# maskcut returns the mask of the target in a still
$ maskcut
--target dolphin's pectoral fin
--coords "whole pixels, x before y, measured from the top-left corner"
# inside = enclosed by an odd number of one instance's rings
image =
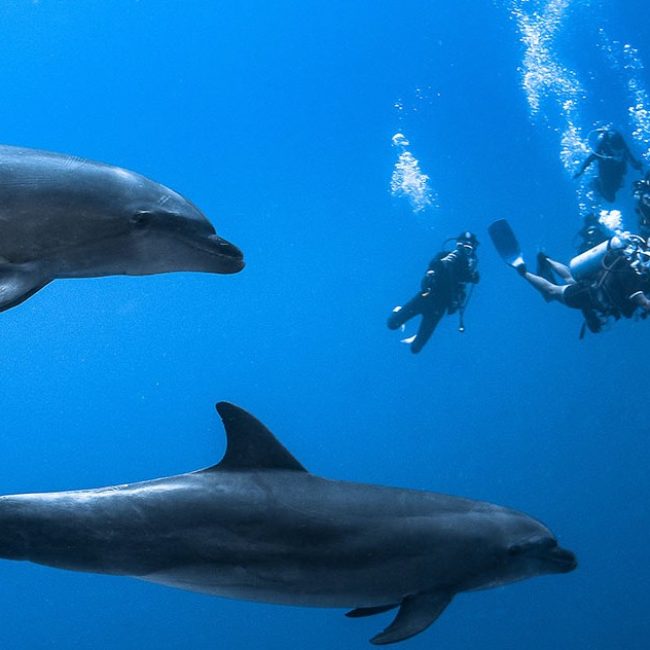
[[[352,618],[357,618],[370,616],[386,612],[395,608],[399,606],[395,604],[393,605],[389,605],[373,607],[361,608],[357,608],[350,611],[346,612],[345,616]]]
[[[226,431],[227,441],[226,453],[220,462],[206,471],[225,470],[260,470],[258,469],[307,471],[259,420],[241,408],[227,402],[219,402],[216,406],[218,412],[222,419]]]
[[[453,595],[446,592],[437,592],[405,597],[393,622],[382,632],[371,639],[371,644],[380,645],[393,643],[405,640],[421,632],[431,625],[441,614],[450,602]]]
[[[31,296],[51,281],[51,278],[45,278],[39,271],[37,265],[32,263],[20,264],[13,264],[2,261],[0,264],[0,311],[6,310],[19,304]]]

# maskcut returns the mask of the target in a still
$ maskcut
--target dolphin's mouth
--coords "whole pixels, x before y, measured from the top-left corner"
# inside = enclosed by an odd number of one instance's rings
[[[574,553],[558,546],[550,550],[548,554],[548,558],[553,564],[557,568],[558,572],[565,573],[573,571],[577,566],[577,559]]]
[[[207,236],[207,240],[199,244],[193,241],[193,245],[200,250],[216,258],[216,262],[218,266],[218,272],[223,274],[236,273],[242,270],[245,265],[243,253],[238,247],[215,234]]]

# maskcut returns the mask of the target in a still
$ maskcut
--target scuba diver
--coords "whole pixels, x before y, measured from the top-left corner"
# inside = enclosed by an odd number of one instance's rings
[[[459,331],[464,331],[463,317],[468,298],[466,283],[478,284],[479,280],[476,251],[479,242],[472,232],[463,232],[456,239],[456,245],[453,251],[441,251],[429,263],[428,269],[421,282],[421,290],[409,301],[404,305],[395,307],[387,322],[389,329],[396,330],[416,316],[421,315],[421,321],[416,335],[404,341],[410,343],[411,352],[418,353],[428,341],[442,317],[447,313],[452,314],[458,312],[460,317]]]
[[[581,238],[576,247],[578,254],[582,253],[596,246],[602,242],[610,239],[611,234],[594,213],[590,213],[584,217],[583,226],[575,236]]]
[[[616,193],[622,185],[624,176],[627,170],[627,162],[637,170],[642,170],[642,163],[634,158],[621,134],[608,126],[595,130],[599,133],[597,142],[595,147],[574,175],[574,179],[579,178],[594,161],[598,160],[598,175],[594,182],[595,189],[607,201],[612,203],[615,199]]]
[[[650,237],[650,170],[642,180],[638,180],[633,183],[633,195],[637,202],[635,209],[637,213],[639,221],[639,232],[646,237]]]
[[[632,318],[639,308],[644,319],[650,311],[650,249],[646,240],[641,236],[621,231],[609,239],[573,258],[568,266],[551,259],[542,253],[538,254],[538,273],[529,273],[514,235],[506,220],[500,220],[490,225],[489,232],[500,256],[549,301],[558,301],[571,308],[582,310],[584,322],[579,338],[584,337],[585,327],[594,333],[600,332],[608,319]],[[555,279],[555,275],[559,276],[560,282]]]

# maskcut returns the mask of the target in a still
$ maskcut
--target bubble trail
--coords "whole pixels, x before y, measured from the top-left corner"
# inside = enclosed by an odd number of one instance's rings
[[[601,48],[609,62],[612,69],[622,74],[624,83],[627,91],[629,105],[627,109],[629,119],[632,130],[632,136],[643,152],[642,156],[646,162],[650,162],[650,99],[643,80],[644,66],[639,54],[638,49],[629,44],[610,39],[604,28],[600,28],[599,32]]]
[[[582,162],[591,152],[588,136],[582,126],[581,107],[586,98],[586,92],[579,80],[576,72],[562,63],[556,49],[556,41],[568,12],[574,2],[570,0],[549,0],[545,2],[536,2],[529,0],[513,0],[509,5],[511,17],[516,21],[520,34],[520,39],[525,48],[522,64],[519,69],[522,75],[522,86],[528,102],[533,121],[540,119],[560,135],[560,160],[567,174],[572,176],[579,168]],[[590,186],[591,172],[586,174],[576,189],[579,211],[583,217],[594,209],[595,198]]]
[[[408,149],[410,143],[403,133],[396,133],[392,138],[392,143],[400,152],[392,173],[390,185],[392,196],[407,198],[414,213],[420,213],[430,207],[436,207],[436,196],[429,184],[429,176],[422,172],[418,161]]]

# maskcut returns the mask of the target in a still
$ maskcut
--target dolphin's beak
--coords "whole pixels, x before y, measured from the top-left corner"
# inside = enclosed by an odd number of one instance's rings
[[[210,253],[217,256],[219,267],[219,273],[229,274],[239,272],[244,268],[245,264],[242,251],[233,244],[215,234],[208,237],[211,245]]]
[[[577,560],[574,553],[566,549],[564,549],[558,546],[550,550],[547,557],[559,573],[567,573],[573,571],[577,566]]]

